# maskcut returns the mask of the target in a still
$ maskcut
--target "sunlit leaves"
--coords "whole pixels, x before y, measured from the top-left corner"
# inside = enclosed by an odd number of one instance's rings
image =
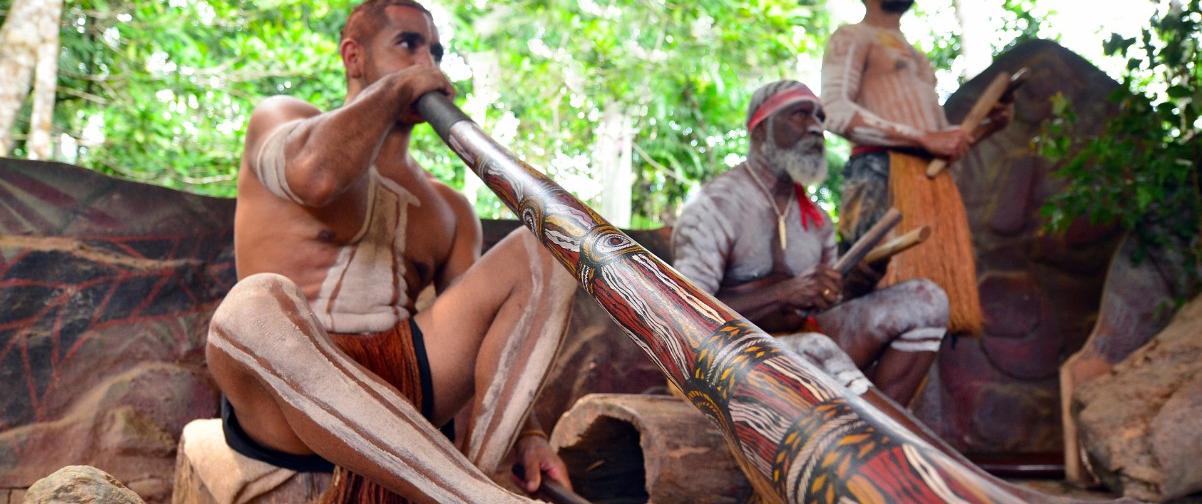
[[[1079,215],[1096,222],[1116,222],[1137,234],[1145,245],[1168,247],[1175,253],[1182,253],[1196,265],[1190,271],[1197,274],[1200,255],[1198,238],[1202,219],[1202,197],[1198,171],[1202,165],[1202,106],[1202,18],[1200,0],[1186,0],[1182,9],[1171,6],[1156,15],[1137,38],[1112,37],[1103,43],[1107,54],[1124,55],[1129,59],[1122,86],[1110,99],[1118,104],[1118,114],[1109,121],[1102,135],[1080,143],[1072,140],[1077,122],[1070,103],[1058,96],[1053,102],[1054,118],[1046,123],[1040,139],[1041,154],[1060,163],[1056,174],[1067,182],[1066,190],[1052,197],[1044,209],[1053,230],[1063,230]]]

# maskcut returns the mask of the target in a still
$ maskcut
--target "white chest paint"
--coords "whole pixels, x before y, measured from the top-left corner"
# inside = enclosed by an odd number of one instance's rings
[[[378,171],[371,167],[368,194],[368,207],[362,227],[349,244],[341,247],[323,282],[317,297],[310,302],[318,319],[327,331],[342,333],[361,333],[382,331],[390,328],[411,315],[407,307],[411,305],[405,278],[406,269],[404,257],[409,206],[420,206],[420,201],[400,185],[379,175]]]

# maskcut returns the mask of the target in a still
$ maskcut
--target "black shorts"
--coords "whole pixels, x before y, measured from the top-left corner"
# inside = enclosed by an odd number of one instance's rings
[[[250,438],[239,422],[233,406],[223,394],[221,400],[221,414],[224,436],[229,447],[243,456],[279,467],[299,472],[332,472],[335,465],[318,455],[299,455],[282,452],[262,445]],[[421,412],[428,420],[433,414],[433,387],[428,358],[425,350],[423,334],[412,317],[409,322],[413,340],[414,348],[422,384],[422,397]],[[455,434],[454,421],[451,420],[439,430],[453,442]]]

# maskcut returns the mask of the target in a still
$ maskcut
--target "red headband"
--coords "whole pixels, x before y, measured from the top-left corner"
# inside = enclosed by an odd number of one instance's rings
[[[808,101],[814,102],[817,106],[821,104],[818,98],[806,85],[798,84],[774,95],[761,104],[752,115],[747,124],[748,131],[752,130],[760,123],[767,118],[781,109],[799,102]]]

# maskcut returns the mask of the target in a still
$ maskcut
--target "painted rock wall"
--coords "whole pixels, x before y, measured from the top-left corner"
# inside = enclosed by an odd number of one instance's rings
[[[954,446],[971,453],[1060,452],[1061,440],[1057,373],[1059,364],[1083,345],[1095,321],[1105,272],[1121,236],[1114,229],[1077,222],[1063,235],[1045,235],[1039,209],[1064,183],[1053,176],[1051,163],[1039,157],[1030,144],[1039,132],[1041,122],[1052,115],[1051,98],[1060,92],[1073,103],[1082,128],[1074,134],[1085,136],[1099,134],[1113,107],[1106,98],[1118,84],[1083,59],[1052,42],[1034,40],[1001,55],[990,68],[958,90],[945,105],[950,121],[958,123],[998,71],[1013,72],[1027,66],[1031,78],[1016,94],[1015,119],[1008,128],[983,141],[954,170],[973,230],[981,299],[986,318],[984,336],[946,341],[923,394],[914,405],[917,415]]]
[[[204,329],[215,304],[235,281],[231,250],[233,202],[182,194],[176,191],[121,181],[68,165],[0,159],[0,332],[0,488],[24,488],[66,464],[87,464],[106,470],[151,502],[169,497],[175,440],[187,420],[216,414],[217,392],[203,367]]]

